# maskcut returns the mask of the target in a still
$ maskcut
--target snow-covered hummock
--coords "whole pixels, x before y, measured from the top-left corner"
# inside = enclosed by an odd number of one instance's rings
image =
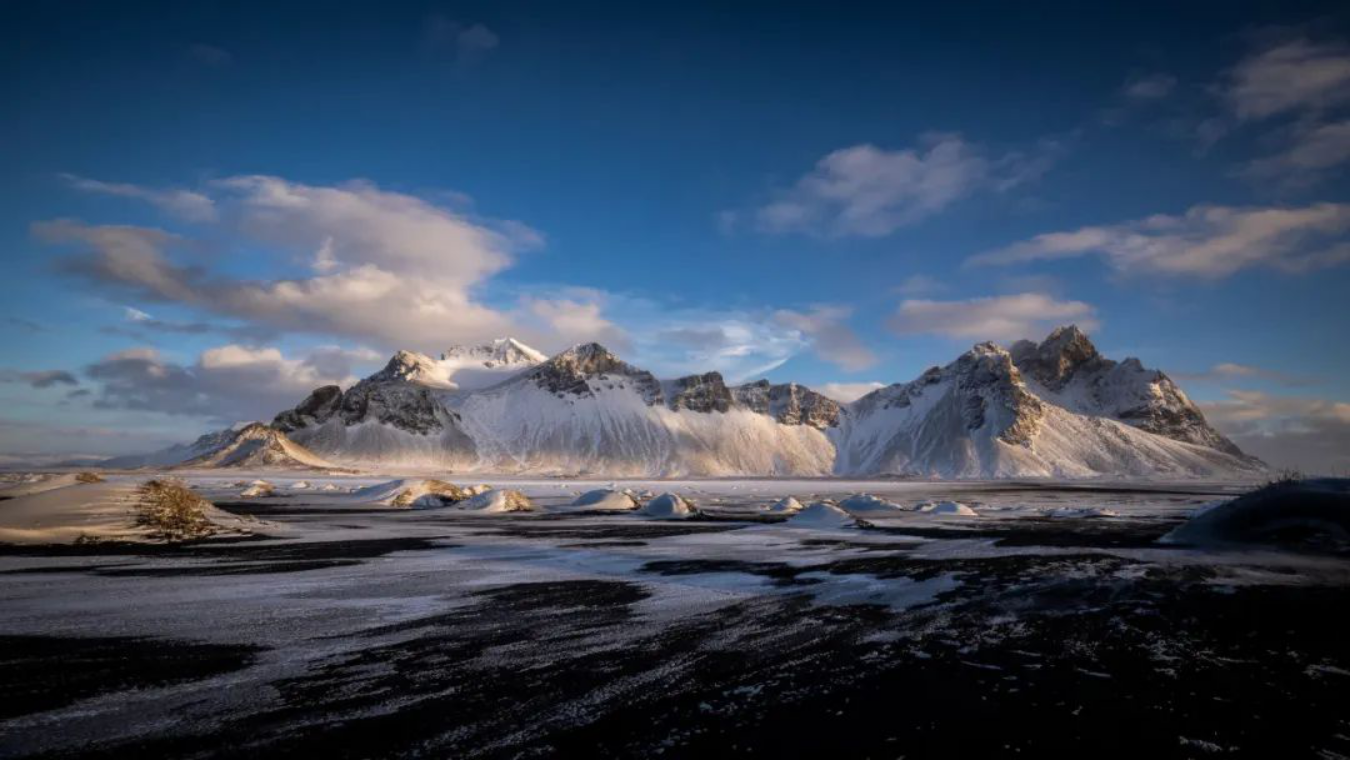
[[[649,501],[641,510],[641,514],[648,517],[659,519],[685,519],[699,515],[699,511],[691,504],[681,497],[672,493],[664,493]]]
[[[948,500],[921,503],[917,508],[918,512],[937,515],[962,516],[975,516],[979,514],[967,505],[962,503]]]
[[[815,502],[804,508],[787,520],[785,524],[794,527],[817,529],[846,529],[864,527],[867,523],[833,504],[826,502]]]
[[[31,544],[68,544],[83,540],[99,540],[148,542],[157,540],[151,529],[137,524],[139,508],[138,484],[122,482],[102,482],[93,484],[78,483],[6,500],[0,510],[0,543]],[[262,524],[255,521],[246,520],[212,506],[202,508],[204,516],[220,530],[246,534]]]
[[[766,512],[777,514],[794,514],[802,510],[803,506],[798,500],[791,496],[788,496],[764,508]]]
[[[330,469],[333,465],[304,447],[292,441],[285,434],[256,421],[234,431],[232,435],[223,437],[215,449],[183,462],[179,465],[188,468],[224,467],[237,468],[285,468]]]
[[[1101,507],[1082,507],[1076,508],[1064,507],[1047,510],[1046,515],[1051,518],[1062,519],[1078,519],[1112,517],[1118,517],[1119,513],[1112,509]]]
[[[636,509],[639,505],[635,498],[627,492],[608,489],[597,489],[581,494],[567,507],[571,509],[586,510],[625,511]]]
[[[35,494],[46,491],[75,485],[79,482],[75,473],[64,473],[62,474],[37,474],[27,475],[18,480],[0,487],[0,496],[7,498],[13,498]]]
[[[862,397],[847,407],[847,419],[834,437],[839,452],[834,471],[840,475],[887,474],[947,478],[1055,477],[1182,478],[1248,476],[1263,469],[1259,462],[1228,451],[1158,435],[1109,417],[1088,415],[1059,404],[1059,396],[1039,397],[1023,376],[1010,353],[994,343],[979,344],[946,367],[929,369],[913,382],[889,386]],[[1082,348],[1077,342],[1069,342],[1075,351]]]
[[[1274,545],[1323,553],[1350,555],[1350,478],[1317,478],[1273,483],[1234,499],[1197,512],[1187,521],[1159,540],[1163,543],[1223,547],[1231,545]]]
[[[397,507],[408,507],[425,508],[445,506],[462,501],[468,496],[464,490],[453,484],[435,479],[398,479],[358,489],[352,493],[353,500],[357,502]]]
[[[862,493],[852,495],[840,501],[838,506],[851,514],[886,513],[897,512],[904,509],[901,505],[885,500],[870,494]]]
[[[501,513],[530,511],[534,510],[534,506],[530,499],[517,490],[492,489],[469,498],[454,505],[457,509],[487,513]]]
[[[274,487],[269,483],[262,481],[257,481],[250,484],[240,492],[240,496],[246,498],[254,498],[269,497],[274,495]]]

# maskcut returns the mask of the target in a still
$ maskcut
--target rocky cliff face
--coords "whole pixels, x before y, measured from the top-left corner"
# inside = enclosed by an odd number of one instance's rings
[[[691,411],[707,413],[712,412],[726,413],[731,407],[733,403],[731,391],[727,387],[720,373],[710,372],[704,374],[687,376],[671,382],[670,387],[669,407],[674,410],[686,409]]]
[[[822,430],[839,426],[841,407],[839,403],[804,386],[792,383],[774,385],[765,380],[734,387],[733,394],[736,404],[757,413],[769,415],[780,423],[787,425],[805,425]]]
[[[1011,354],[1016,365],[1029,378],[1033,390],[1047,401],[1077,413],[1114,419],[1148,432],[1175,440],[1212,448],[1236,456],[1243,456],[1239,448],[1207,423],[1200,411],[1174,382],[1161,371],[1146,369],[1137,358],[1117,362],[1101,356],[1089,338],[1075,326],[1057,328],[1043,342],[1020,341],[1012,347]]]

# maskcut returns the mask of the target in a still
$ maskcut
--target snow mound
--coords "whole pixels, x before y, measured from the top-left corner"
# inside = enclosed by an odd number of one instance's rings
[[[81,483],[75,473],[68,473],[64,474],[25,474],[11,485],[0,488],[0,496],[11,498],[35,494],[76,485]]]
[[[1066,507],[1051,509],[1046,513],[1047,517],[1058,519],[1079,519],[1113,517],[1118,517],[1119,513],[1108,508],[1094,507],[1072,508]]]
[[[947,500],[942,501],[926,502],[918,506],[917,511],[924,513],[940,515],[963,516],[976,516],[979,514],[966,505],[958,502]]]
[[[534,510],[534,506],[530,499],[520,492],[515,490],[504,490],[492,489],[462,501],[455,505],[458,509],[488,513],[501,513],[530,511]]]
[[[311,488],[311,484],[306,481],[299,481],[292,484],[290,488],[297,490],[306,490]]]
[[[269,497],[274,495],[274,487],[270,484],[262,481],[258,481],[251,484],[240,493],[240,496],[246,498],[252,498]]]
[[[847,529],[865,527],[869,524],[835,505],[827,502],[815,502],[806,507],[786,521],[787,526],[816,529]]]
[[[104,541],[157,542],[164,540],[160,530],[143,520],[142,486],[138,484],[104,482],[69,488],[51,489],[5,501],[0,512],[0,543],[29,544],[68,544]],[[230,533],[235,535],[249,533],[267,523],[238,517],[202,501],[195,511],[204,524],[200,537]]]
[[[650,501],[640,510],[644,516],[660,519],[683,519],[698,516],[699,512],[693,505],[681,497],[671,493],[663,493]]]
[[[879,498],[870,494],[860,493],[851,496],[839,502],[839,507],[852,514],[893,512],[903,510],[902,506]]]
[[[359,501],[395,507],[439,507],[462,501],[469,496],[464,489],[448,482],[432,479],[399,479],[359,489],[353,492],[353,497]]]
[[[1160,539],[1161,543],[1213,546],[1256,544],[1342,554],[1350,553],[1350,478],[1325,478],[1275,483],[1199,513]]]
[[[803,505],[794,497],[788,496],[764,508],[766,512],[777,514],[795,514],[799,512],[803,509]]]
[[[588,510],[626,511],[636,509],[639,505],[632,495],[626,492],[607,489],[597,489],[582,494],[575,499],[569,506],[573,508]]]

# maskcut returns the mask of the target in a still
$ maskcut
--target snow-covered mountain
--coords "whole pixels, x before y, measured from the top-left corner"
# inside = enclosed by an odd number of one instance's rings
[[[1263,464],[1244,455],[1205,422],[1202,414],[1163,373],[1144,370],[1135,358],[1118,364],[1099,356],[1089,340],[1075,327],[1059,328],[1042,343],[1019,342],[1011,352],[993,343],[979,344],[945,367],[930,369],[914,381],[880,389],[852,403],[837,437],[837,473],[871,474],[880,473],[949,478],[1008,477],[1221,477],[1261,471]]]
[[[916,380],[883,388],[844,406],[802,385],[758,382],[729,387],[717,372],[664,380],[623,361],[599,344],[580,345],[549,358],[511,339],[447,351],[438,359],[402,350],[383,369],[345,391],[335,385],[317,389],[293,409],[279,413],[271,426],[323,459],[347,466],[511,473],[614,476],[885,475],[954,478],[1009,477],[1226,477],[1255,473],[1264,467],[1211,428],[1185,394],[1163,373],[1146,369],[1134,358],[1119,363],[1102,357],[1079,329],[1066,326],[1039,343],[1022,341],[1007,349],[991,343],[979,344],[945,367],[929,369]]]
[[[304,447],[290,440],[285,433],[263,423],[253,423],[235,431],[233,436],[223,441],[213,450],[182,462],[179,466],[186,468],[202,467],[331,469],[333,465]]]

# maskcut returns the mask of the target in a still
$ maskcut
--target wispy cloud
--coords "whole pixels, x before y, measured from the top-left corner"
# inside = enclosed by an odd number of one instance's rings
[[[887,386],[879,382],[860,382],[858,383],[825,383],[812,387],[819,393],[841,403],[849,403],[871,392]]]
[[[877,358],[873,351],[866,346],[846,322],[853,312],[847,307],[831,305],[816,305],[804,312],[781,310],[775,312],[774,318],[779,323],[800,333],[810,344],[813,352],[821,359],[848,371],[858,371],[876,365]]]
[[[923,136],[915,147],[891,150],[865,143],[837,150],[821,158],[814,168],[770,202],[753,210],[754,227],[770,234],[803,233],[832,237],[882,237],[940,212],[959,201],[980,192],[1004,192],[1041,177],[1059,154],[1059,145],[1048,142],[1027,153],[1013,152],[992,156],[981,146],[964,140],[960,135],[935,133]]]
[[[219,422],[270,418],[279,410],[295,404],[317,386],[327,384],[349,384],[354,381],[353,368],[376,361],[382,356],[367,349],[347,350],[325,346],[298,358],[286,357],[278,348],[229,344],[203,351],[194,363],[185,366],[165,359],[156,349],[142,347],[114,353],[86,367],[85,372],[100,387],[93,404],[101,409],[127,409],[204,418]]]
[[[1291,388],[1309,385],[1315,382],[1314,378],[1247,364],[1231,362],[1222,362],[1214,365],[1204,371],[1196,372],[1171,372],[1176,378],[1193,382],[1215,384],[1226,384],[1244,380],[1259,380]]]
[[[1072,322],[1090,332],[1099,326],[1094,307],[1081,301],[1062,301],[1041,293],[1020,294],[946,301],[922,300],[904,300],[887,322],[888,327],[899,336],[936,335],[958,339],[1007,341],[1043,335],[1049,327]]]
[[[1112,267],[1122,272],[1220,278],[1249,267],[1264,266],[1288,272],[1302,272],[1350,261],[1350,243],[1343,238],[1350,229],[1350,204],[1320,203],[1303,207],[1254,207],[1196,206],[1181,216],[1157,215],[1116,225],[1082,227],[1074,230],[1041,234],[1025,241],[974,256],[967,263],[973,265],[1001,265],[1072,258],[1092,254],[1102,255]]]
[[[1275,42],[1241,60],[1227,75],[1220,94],[1235,117],[1240,120],[1253,120],[1301,110],[1320,110],[1350,102],[1350,48],[1341,42],[1317,42],[1302,37]]]
[[[26,371],[0,370],[0,382],[14,382],[26,384],[35,389],[45,389],[60,385],[78,385],[78,379],[68,371],[59,370]]]
[[[234,57],[229,51],[221,47],[204,43],[194,43],[187,48],[187,53],[190,58],[203,65],[214,68],[223,68],[233,63]]]
[[[1324,399],[1276,395],[1255,391],[1230,390],[1226,399],[1199,405],[1206,418],[1244,450],[1261,458],[1272,465],[1297,468],[1313,474],[1344,474],[1350,470],[1350,403]]]
[[[1173,75],[1163,72],[1159,72],[1130,79],[1122,89],[1122,94],[1126,99],[1136,102],[1156,101],[1167,97],[1172,93],[1177,84],[1177,79]]]
[[[448,60],[459,66],[468,66],[480,61],[500,44],[500,39],[496,33],[481,23],[466,24],[442,15],[432,15],[426,21],[422,32],[421,49],[424,57]]]
[[[182,189],[156,189],[128,183],[115,183],[86,178],[71,174],[58,175],[73,187],[85,192],[116,196],[149,202],[163,211],[184,220],[194,222],[211,222],[217,219],[217,210],[213,199],[199,192]]]

